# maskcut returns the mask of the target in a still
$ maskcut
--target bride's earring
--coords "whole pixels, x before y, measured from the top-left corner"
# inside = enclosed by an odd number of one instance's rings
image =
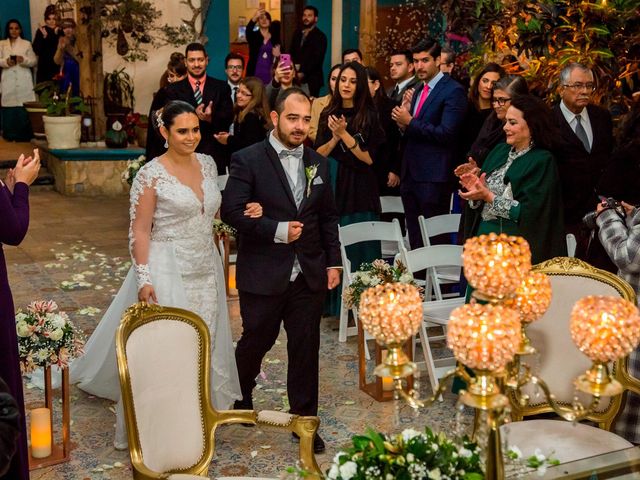
[[[167,140],[165,140],[164,147],[166,149],[168,149],[168,145],[169,147]]]

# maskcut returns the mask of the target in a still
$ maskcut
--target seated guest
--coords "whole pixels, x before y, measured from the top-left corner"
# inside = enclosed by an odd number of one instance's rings
[[[470,201],[472,208],[481,209],[482,219],[474,235],[487,234],[491,232],[522,236],[530,243],[533,264],[558,256],[566,255],[566,243],[564,230],[560,184],[555,160],[549,150],[553,145],[553,131],[550,127],[550,113],[543,101],[530,95],[512,97],[511,106],[507,109],[505,126],[506,142],[495,147],[485,161],[479,174],[469,172],[460,176],[460,183],[467,192],[461,191],[459,196]]]
[[[319,119],[322,112],[328,105],[333,94],[337,80],[341,64],[336,64],[331,69],[329,73],[328,80],[329,91],[327,95],[313,100],[311,111],[311,119],[308,138],[313,142],[315,141],[318,128]]]
[[[640,209],[625,202],[621,203],[623,212],[619,212],[607,206],[606,202],[597,203],[596,210],[598,214],[596,221],[599,228],[598,234],[600,241],[610,258],[618,269],[618,275],[630,284],[635,291],[638,299],[640,296]],[[640,408],[640,395],[629,392],[623,409],[615,424],[615,433],[635,444],[640,443],[640,426],[637,421],[637,413]],[[640,375],[640,351],[637,347],[629,356],[628,365],[630,374],[637,379]],[[638,156],[634,160],[638,162]],[[638,176],[635,180],[637,185]]]
[[[295,67],[294,65],[285,65],[280,61],[274,73],[273,79],[266,87],[266,93],[270,109],[273,110],[275,106],[276,100],[281,92],[293,86],[301,88],[307,95],[309,94],[307,86],[301,86],[296,74]]]
[[[262,81],[256,77],[248,77],[240,81],[234,108],[235,116],[232,129],[228,132],[222,132],[214,134],[214,138],[220,143],[228,146],[230,154],[265,139],[267,131],[272,127],[269,117],[269,109]]]

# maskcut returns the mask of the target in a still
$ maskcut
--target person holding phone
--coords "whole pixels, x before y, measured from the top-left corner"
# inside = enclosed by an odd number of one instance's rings
[[[10,19],[6,24],[4,40],[0,41],[0,66],[2,70],[1,88],[2,94],[2,114],[3,136],[6,140],[25,142],[31,140],[31,127],[28,115],[22,103],[29,101],[35,101],[35,95],[33,91],[33,80],[31,68],[36,65],[37,59],[30,42],[22,38],[22,28],[20,22],[15,19]]]
[[[290,54],[281,54],[277,66],[274,72],[274,76],[272,81],[270,81],[266,88],[266,93],[270,108],[273,109],[276,103],[276,101],[281,92],[293,86],[300,87],[308,96],[309,94],[308,87],[305,85],[301,85],[297,77],[295,67],[292,62]]]
[[[255,76],[261,79],[266,86],[271,82],[274,59],[280,56],[280,21],[272,21],[270,13],[265,10],[265,4],[260,2],[260,7],[249,22],[246,29],[246,37],[249,44],[249,60],[247,64],[247,76]]]
[[[56,10],[55,5],[49,5],[45,8],[44,17],[44,23],[36,30],[33,42],[33,49],[37,56],[38,60],[36,75],[36,83],[52,80],[55,75],[59,73],[60,67],[55,63],[54,58],[58,45],[59,38],[63,33],[61,29],[57,24]]]

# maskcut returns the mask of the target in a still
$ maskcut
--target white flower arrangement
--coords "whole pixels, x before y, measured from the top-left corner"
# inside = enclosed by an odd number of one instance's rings
[[[145,155],[141,155],[136,159],[132,159],[127,161],[126,167],[122,174],[122,179],[130,185],[132,185],[134,179],[140,169],[143,165],[147,163]]]
[[[27,308],[26,312],[18,311],[15,317],[21,370],[23,374],[32,372],[38,367],[45,367],[56,365],[62,368],[66,368],[71,360],[82,355],[85,338],[69,319],[66,313],[58,311],[57,303],[50,301],[33,301]]]

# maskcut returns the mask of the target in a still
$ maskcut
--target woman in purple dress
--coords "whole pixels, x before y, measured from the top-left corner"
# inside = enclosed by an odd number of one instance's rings
[[[249,22],[246,29],[246,37],[249,44],[249,60],[247,64],[247,69],[246,76],[255,76],[261,79],[266,86],[271,82],[274,58],[280,56],[280,21],[271,21],[271,15],[262,8],[256,11],[254,16]]]
[[[10,170],[4,182],[0,181],[0,251],[0,377],[7,383],[10,393],[17,401],[21,414],[21,434],[18,449],[6,474],[0,478],[10,480],[29,480],[27,439],[22,380],[19,363],[14,307],[2,248],[3,244],[17,246],[26,235],[29,222],[29,211],[28,196],[29,186],[37,177],[40,166],[40,160],[37,148],[33,156],[26,158],[21,154],[14,169]]]

